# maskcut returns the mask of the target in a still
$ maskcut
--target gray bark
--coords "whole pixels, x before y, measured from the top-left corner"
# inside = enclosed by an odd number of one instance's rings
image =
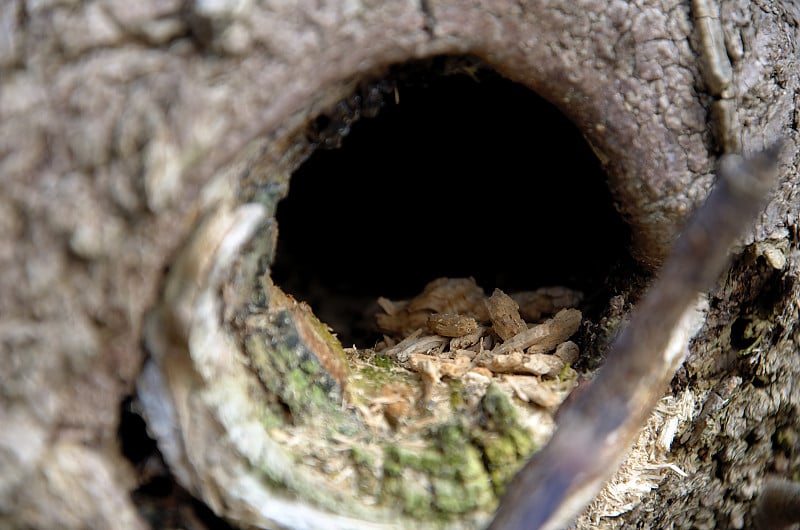
[[[725,1],[719,13],[733,76],[728,95],[714,88],[689,3],[666,0],[634,2],[421,2],[241,2],[1,0],[0,17],[0,345],[4,361],[0,367],[0,523],[14,528],[146,528],[129,495],[136,485],[133,471],[120,453],[117,435],[120,401],[133,390],[145,356],[142,346],[144,314],[160,300],[164,271],[194,227],[205,198],[200,191],[216,176],[227,173],[245,193],[276,172],[290,174],[300,162],[305,123],[351,93],[359,80],[381,76],[389,65],[440,54],[474,54],[506,77],[524,84],[554,104],[577,125],[602,159],[619,210],[633,230],[632,255],[656,270],[684,219],[710,188],[719,151],[731,146],[753,153],[780,137],[788,140],[780,186],[759,222],[743,241],[737,263],[715,291],[709,318],[673,386],[676,394],[688,387],[700,408],[709,391],[735,371],[744,380],[724,407],[709,414],[708,429],[684,445],[674,444],[671,460],[690,477],[671,476],[629,513],[602,524],[715,528],[744,528],[766,475],[794,476],[798,470],[798,362],[800,281],[797,103],[800,84],[798,49],[800,10],[793,2]],[[716,134],[712,109],[726,99],[733,101],[733,125]]]

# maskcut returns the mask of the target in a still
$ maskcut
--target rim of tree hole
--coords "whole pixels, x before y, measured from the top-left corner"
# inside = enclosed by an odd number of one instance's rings
[[[283,179],[242,185],[239,193],[265,204],[273,216],[238,244],[250,258],[232,262],[225,281],[239,290],[225,323],[252,356],[267,357],[277,341],[298,359],[323,369],[310,378],[335,401],[353,401],[353,388],[373,399],[398,399],[417,403],[431,383],[409,371],[376,387],[353,384],[354,375],[373,370],[389,360],[388,356],[373,349],[382,336],[375,322],[378,297],[411,298],[435,279],[472,279],[486,297],[496,288],[509,293],[551,288],[575,290],[579,307],[589,318],[569,333],[586,352],[577,363],[595,367],[593,357],[613,333],[613,325],[597,326],[612,294],[635,295],[647,276],[629,255],[630,231],[615,208],[601,164],[581,134],[560,111],[524,86],[507,79],[470,56],[441,56],[391,67],[387,75],[359,82],[351,95],[316,116],[303,130]],[[507,420],[519,437],[516,407],[506,409],[507,418],[472,430],[451,419],[456,409],[433,413],[434,407],[417,405],[411,410],[376,414],[389,421],[390,439],[422,416],[436,418],[435,427],[409,437],[410,444],[422,444],[439,455],[460,450],[448,444],[467,444],[486,476],[482,491],[457,507],[448,495],[424,508],[414,505],[415,492],[386,479],[373,494],[380,510],[348,509],[346,516],[381,521],[390,513],[415,520],[432,516],[433,524],[482,524],[513,472],[546,437],[550,424],[532,440],[525,434],[503,463],[491,461],[487,438],[498,437],[498,426]],[[269,363],[259,374],[262,384],[277,403],[270,413],[272,425],[307,425],[309,415],[331,414],[326,406],[289,396],[298,390],[268,383],[269,379],[291,377],[284,367]],[[539,407],[548,421],[575,381],[575,371],[562,364],[562,373],[543,376],[552,387],[547,407]],[[347,465],[363,465],[365,446],[378,445],[380,466],[365,468],[380,476],[397,458],[397,446],[386,442],[350,447]],[[464,415],[485,416],[494,399],[510,407],[508,392],[488,392],[483,384],[481,396]],[[214,231],[202,225],[183,253],[194,262],[205,233]],[[413,471],[429,481],[444,481],[441,470],[430,470],[418,462]],[[317,318],[347,346],[359,346],[344,355],[326,332],[319,333]],[[330,420],[339,434],[363,428],[333,414]],[[181,304],[172,299],[154,320],[174,320]],[[332,510],[331,501],[308,495],[308,486],[294,486],[318,508]],[[162,481],[159,487],[140,489],[141,504],[165,494]],[[163,322],[151,329],[148,339],[152,351],[163,338]],[[269,312],[266,326],[254,335],[247,322],[257,318]],[[310,305],[315,314],[297,307],[274,287]],[[473,398],[460,377],[454,379],[464,400]],[[155,394],[152,382],[140,384],[139,397]],[[166,489],[170,496],[185,495],[180,470],[177,489]],[[324,435],[304,431],[291,434],[293,440]],[[152,424],[153,413],[146,396],[142,402]],[[181,279],[182,259],[170,274]],[[171,467],[184,456],[166,455]],[[612,320],[619,321],[622,308],[616,307]],[[471,465],[467,462],[456,462],[453,469]],[[164,481],[165,468],[153,480]],[[179,291],[184,280],[172,280]],[[270,313],[277,303],[281,316]],[[416,462],[431,457],[415,455]]]
[[[579,131],[560,111],[524,86],[506,79],[469,56],[443,56],[393,67],[388,77],[365,83],[355,94],[312,122],[308,134],[320,146],[292,174],[288,195],[279,202],[276,215],[278,240],[270,276],[286,292],[310,304],[316,315],[333,328],[344,345],[366,347],[381,337],[374,324],[377,297],[411,298],[427,283],[441,277],[471,277],[490,293],[495,287],[511,292],[562,284],[584,292],[596,312],[604,306],[611,290],[607,281],[615,266],[637,267],[629,255],[630,231],[615,208],[601,165]]]

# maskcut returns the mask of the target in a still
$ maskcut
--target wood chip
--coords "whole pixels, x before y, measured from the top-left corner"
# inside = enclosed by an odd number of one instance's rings
[[[478,325],[475,318],[463,315],[452,313],[437,313],[429,316],[427,322],[428,328],[433,332],[442,336],[454,338],[466,336],[477,331]]]
[[[468,372],[467,376],[473,375],[473,376],[485,378],[490,380],[493,376],[493,373],[488,369],[484,367],[476,367]]]
[[[515,351],[525,350],[529,353],[544,353],[552,350],[559,344],[563,342],[576,332],[580,324],[582,315],[578,309],[562,309],[553,318],[528,329],[492,349],[492,355],[500,355]]]
[[[440,364],[436,358],[431,356],[416,354],[409,355],[409,364],[410,368],[420,374],[422,378],[424,387],[422,398],[424,402],[431,398],[435,384],[438,383],[442,376],[440,369]]]
[[[380,313],[376,314],[376,322],[378,327],[382,332],[395,334],[399,336],[404,336],[409,334],[418,329],[425,329],[427,326],[427,321],[430,311],[418,311],[410,312],[406,304],[401,308],[397,305],[389,306],[388,304],[385,306],[391,308],[392,313]]]
[[[448,342],[446,338],[438,336],[429,335],[420,337],[421,330],[418,330],[396,345],[380,353],[392,358],[396,359],[400,362],[406,362],[411,354],[420,353],[427,353],[440,348]]]
[[[579,347],[574,342],[570,341],[565,341],[557,346],[554,355],[562,359],[566,363],[573,364],[577,359],[579,355]]]
[[[479,325],[476,330],[473,332],[460,337],[452,338],[450,342],[450,350],[455,351],[468,348],[478,343],[486,332],[485,328]]]
[[[456,313],[475,317],[479,321],[484,322],[488,321],[488,314],[484,302],[486,297],[482,288],[478,286],[473,278],[439,278],[427,284],[422,293],[409,302],[408,308],[410,312],[425,310],[435,313]]]
[[[413,354],[409,356],[409,367],[413,370],[419,372],[435,373],[437,376],[437,382],[439,377],[462,377],[471,367],[471,358],[462,355],[457,356],[453,359],[442,359],[434,356],[422,354]],[[430,367],[435,365],[435,369]]]
[[[504,379],[514,391],[517,396],[523,401],[527,402],[531,402],[542,407],[549,408],[558,406],[563,400],[563,394],[555,391],[550,386],[543,384],[539,378],[531,376],[506,375]]]
[[[408,302],[406,301],[393,301],[388,299],[384,297],[378,297],[377,303],[382,310],[388,315],[393,316],[406,309]]]
[[[557,375],[563,368],[565,364],[563,360],[553,355],[543,354],[524,354],[520,352],[514,352],[509,354],[495,355],[480,361],[481,365],[496,373],[527,373],[535,375],[545,375],[550,376]]]
[[[526,330],[527,326],[525,322],[519,314],[519,306],[514,300],[500,289],[495,289],[492,295],[485,302],[487,309],[494,331],[501,339],[506,340]]]
[[[469,349],[455,349],[455,350],[451,348],[450,351],[456,356],[464,356],[470,359],[471,360],[475,358],[477,354],[476,352]]]
[[[391,425],[396,427],[411,413],[414,401],[413,396],[413,389],[408,385],[401,383],[391,383],[383,386],[381,390],[381,398],[385,403],[383,410],[385,416]]]
[[[518,292],[510,295],[513,300],[518,304],[520,313],[527,321],[537,321],[541,319],[543,315],[552,315],[562,309],[569,308],[573,308],[579,305],[583,297],[581,292],[563,287],[545,287],[532,291],[528,291]]]

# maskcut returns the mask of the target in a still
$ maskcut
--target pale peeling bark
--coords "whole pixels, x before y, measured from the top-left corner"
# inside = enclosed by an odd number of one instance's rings
[[[642,263],[657,268],[686,215],[710,188],[718,152],[731,145],[753,153],[780,137],[788,140],[779,188],[751,234],[742,243],[753,243],[713,293],[710,314],[673,386],[676,396],[689,389],[698,415],[710,391],[733,374],[744,381],[723,407],[708,413],[708,428],[686,445],[673,444],[669,460],[690,476],[668,475],[663,485],[623,517],[601,519],[590,513],[592,524],[745,528],[765,474],[797,475],[798,370],[798,190],[797,121],[799,9],[793,2],[724,2],[718,15],[733,79],[727,89],[701,61],[705,48],[689,2],[474,2],[291,2],[100,2],[3,0],[0,10],[0,345],[3,355],[0,397],[0,523],[7,527],[146,528],[128,495],[135,486],[132,470],[120,454],[116,432],[121,399],[132,391],[145,357],[142,342],[145,313],[162,299],[164,272],[197,224],[199,214],[214,205],[251,200],[267,176],[283,186],[311,147],[303,134],[307,121],[350,94],[360,79],[382,76],[388,65],[444,53],[470,53],[554,103],[581,129],[603,163],[619,209],[634,231],[633,253]]]

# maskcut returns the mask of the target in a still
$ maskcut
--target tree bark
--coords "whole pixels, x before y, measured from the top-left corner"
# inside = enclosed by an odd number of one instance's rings
[[[667,460],[689,475],[667,474],[660,486],[614,517],[594,504],[584,521],[603,526],[738,528],[748,527],[762,482],[771,474],[794,478],[798,472],[798,364],[800,275],[797,107],[800,82],[797,45],[800,10],[793,2],[693,2],[472,2],[322,2],[44,1],[4,0],[0,13],[0,340],[3,354],[0,403],[0,523],[11,528],[147,528],[129,493],[137,486],[134,470],[122,455],[118,435],[120,403],[133,392],[145,360],[146,315],[169,298],[164,272],[179,269],[179,258],[213,211],[259,201],[271,216],[293,172],[316,146],[307,134],[309,123],[354,93],[361,82],[385,76],[389,66],[439,55],[468,54],[552,102],[578,127],[601,160],[619,212],[632,229],[631,254],[656,272],[687,215],[708,194],[721,152],[751,153],[784,138],[780,183],[763,215],[737,248],[735,265],[711,292],[709,314],[673,384],[670,395],[690,402],[688,416],[696,420],[708,399],[742,380],[700,419],[706,427],[671,447]],[[724,49],[712,45],[700,26],[718,20]],[[192,491],[214,508],[217,492]],[[192,256],[201,259],[211,251],[200,246]],[[676,438],[694,429],[687,424]]]

